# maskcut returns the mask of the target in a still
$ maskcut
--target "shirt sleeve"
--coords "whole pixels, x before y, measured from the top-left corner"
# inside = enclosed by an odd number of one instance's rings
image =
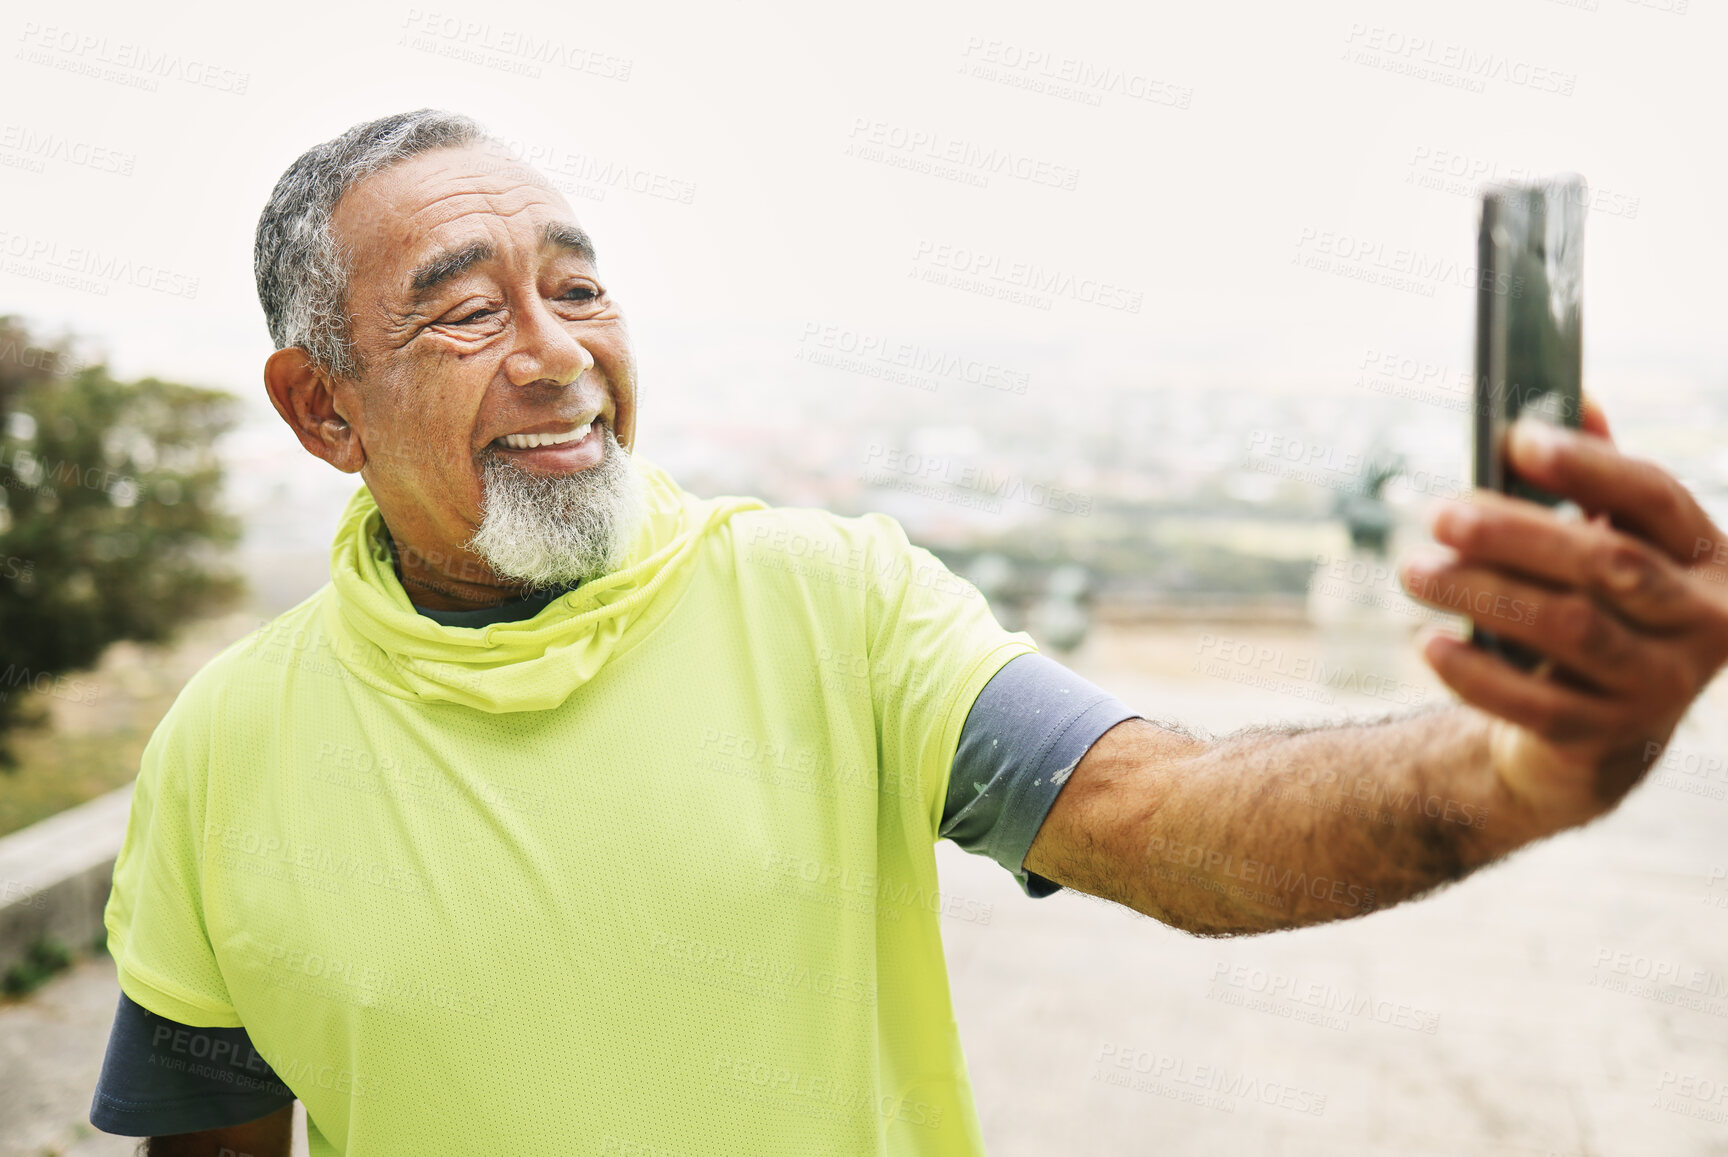
[[[925,837],[934,843],[942,817],[946,788],[962,725],[972,704],[991,677],[1014,656],[1036,652],[1036,644],[1025,632],[1009,632],[996,621],[978,588],[953,573],[927,549],[911,545],[899,523],[881,514],[867,514],[856,521],[868,533],[861,570],[866,592],[866,629],[872,702],[885,792],[917,799],[923,811]]]
[[[185,1025],[149,1011],[121,993],[89,1117],[91,1124],[103,1132],[125,1136],[149,1137],[227,1128],[269,1115],[294,1102],[295,1096],[256,1051],[243,1027],[203,1028]]]
[[[146,746],[134,786],[127,829],[117,858],[104,915],[109,947],[123,992],[148,1010],[186,1025],[202,1027],[238,1027],[241,1022],[233,1006],[207,933],[203,904],[203,839],[208,748],[205,733],[213,706],[207,700],[209,681],[200,675],[183,691]]]
[[[949,780],[941,834],[969,852],[988,856],[1011,872],[1027,896],[1041,898],[1061,890],[1058,884],[1024,868],[1023,861],[1046,815],[1082,757],[1105,732],[1126,719],[1141,717],[1115,697],[1043,654],[1026,654],[1010,660],[983,688],[965,720]]]

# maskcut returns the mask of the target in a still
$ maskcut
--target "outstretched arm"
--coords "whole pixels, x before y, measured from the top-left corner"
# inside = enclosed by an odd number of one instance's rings
[[[1087,754],[1055,803],[1027,856],[1025,867],[1071,888],[1102,896],[1188,931],[1212,936],[1269,931],[1365,914],[1453,879],[1532,838],[1529,818],[1489,770],[1487,727],[1477,712],[1457,707],[1393,720],[1310,730],[1253,729],[1214,742],[1189,739],[1142,720],[1127,720],[1102,737]]]
[[[1728,659],[1728,541],[1680,484],[1656,466],[1621,456],[1604,437],[1557,432],[1545,440],[1521,424],[1512,446],[1514,467],[1534,483],[1571,498],[1596,517],[1570,522],[1535,504],[1484,493],[1437,515],[1434,534],[1451,550],[1406,563],[1402,578],[1412,595],[1439,608],[1534,606],[1534,614],[1480,619],[1484,628],[1529,644],[1550,659],[1543,669],[1528,673],[1458,640],[1436,634],[1425,639],[1424,657],[1464,705],[1375,724],[1296,730],[1259,729],[1220,740],[1198,740],[1139,720],[1121,723],[1093,746],[1055,802],[1024,862],[1031,871],[1199,934],[1255,933],[1357,915],[1409,898],[1543,836],[1586,822],[1612,808],[1652,765],[1690,704]]]

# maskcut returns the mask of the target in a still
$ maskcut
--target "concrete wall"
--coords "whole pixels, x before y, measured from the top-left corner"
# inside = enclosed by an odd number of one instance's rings
[[[83,952],[103,931],[103,910],[108,897],[114,863],[124,835],[132,790],[131,784],[0,839],[0,974],[24,959],[31,944],[45,938]]]

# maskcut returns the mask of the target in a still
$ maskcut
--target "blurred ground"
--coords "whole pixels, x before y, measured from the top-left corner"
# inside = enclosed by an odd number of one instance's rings
[[[992,905],[989,923],[944,922],[957,1009],[991,1157],[1068,1154],[1248,1155],[1278,1157],[1517,1155],[1521,1157],[1703,1157],[1728,1153],[1728,804],[1721,797],[1728,780],[1728,685],[1719,680],[1683,726],[1657,774],[1605,820],[1528,850],[1435,896],[1357,920],[1267,937],[1201,941],[1104,902],[1069,893],[1031,902],[995,864],[939,844],[946,891]],[[1257,668],[1302,671],[1301,658],[1342,653],[1307,633],[1199,627],[1108,633],[1071,664],[1148,715],[1222,731],[1251,723],[1328,713],[1383,714],[1387,701],[1344,696],[1324,707],[1307,699],[1314,685],[1285,678],[1282,693],[1196,672],[1195,662],[1226,651],[1225,634],[1280,652]],[[1341,652],[1412,685],[1438,687],[1397,634]]]
[[[139,1140],[100,1133],[87,1123],[88,1113],[119,991],[110,958],[86,959],[23,1002],[0,1005],[0,1154],[4,1157],[132,1157]],[[295,1157],[306,1157],[305,1128],[297,1106]]]
[[[58,696],[39,692],[26,693],[44,716],[45,726],[20,729],[7,737],[17,754],[19,766],[0,773],[0,837],[128,783],[136,775],[139,759],[151,733],[190,676],[226,645],[258,626],[261,616],[249,610],[188,623],[174,644],[159,647],[122,642],[109,647],[95,670],[76,674],[76,694]]]
[[[1070,893],[1029,901],[994,863],[939,845],[945,891],[971,903],[947,907],[981,919],[943,921],[955,1000],[991,1157],[1097,1154],[1456,1157],[1708,1157],[1728,1152],[1728,803],[1717,797],[1728,780],[1728,688],[1719,683],[1689,717],[1655,777],[1610,818],[1523,853],[1433,898],[1322,928],[1233,941],[1193,939],[1114,906]],[[1070,663],[1150,716],[1218,731],[1278,719],[1382,715],[1440,692],[1397,629],[1339,644],[1302,629],[1199,624],[1102,629]],[[117,993],[110,963],[89,960],[24,1003],[0,1007],[0,1156],[130,1154],[131,1141],[80,1134]],[[1317,659],[1344,677],[1330,682],[1305,677]]]

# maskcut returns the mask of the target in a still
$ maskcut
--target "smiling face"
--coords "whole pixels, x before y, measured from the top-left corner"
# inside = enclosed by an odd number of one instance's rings
[[[607,453],[606,429],[626,451],[634,443],[635,371],[624,320],[598,273],[592,249],[561,195],[494,144],[435,150],[404,160],[356,184],[338,202],[331,224],[337,241],[350,254],[346,304],[360,372],[356,380],[333,379],[305,363],[303,351],[280,350],[265,373],[273,401],[311,450],[345,470],[359,469],[397,543],[409,592],[421,605],[436,606],[409,582],[410,556],[429,563],[434,573],[415,576],[461,603],[497,602],[522,584],[496,575],[468,545],[481,527],[488,471],[533,484],[594,469]],[[323,402],[288,397],[317,376]]]

